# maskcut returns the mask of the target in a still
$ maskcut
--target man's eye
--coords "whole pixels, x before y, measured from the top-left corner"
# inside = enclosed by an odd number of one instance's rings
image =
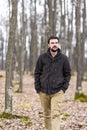
[[[51,42],[51,44],[54,44],[54,42]]]
[[[51,44],[58,44],[58,42],[51,42]]]

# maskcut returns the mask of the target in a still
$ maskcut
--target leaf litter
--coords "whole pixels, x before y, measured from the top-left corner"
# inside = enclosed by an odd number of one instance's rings
[[[23,92],[21,93],[16,93],[16,88],[17,90],[16,84],[14,85],[13,90],[13,106],[12,115],[16,115],[22,117],[22,118],[0,118],[0,130],[44,130],[44,123],[42,107],[41,108],[40,100],[38,95],[35,91],[34,86],[34,78],[29,74],[25,74],[23,78]],[[74,76],[72,76],[69,87],[65,94],[64,95],[64,101],[61,108],[61,130],[87,130],[87,104],[86,102],[74,101],[74,97],[76,85],[76,77]],[[0,78],[0,113],[1,115],[4,111],[5,105],[5,76],[2,76],[2,78]],[[87,82],[84,81],[82,85],[83,85],[83,91],[86,95],[87,93]],[[30,119],[23,119],[23,116],[24,117],[28,117]]]

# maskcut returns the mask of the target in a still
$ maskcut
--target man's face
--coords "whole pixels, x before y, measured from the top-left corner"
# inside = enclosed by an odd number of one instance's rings
[[[58,49],[58,40],[56,39],[51,39],[48,45],[48,47],[49,47],[51,51],[56,52]]]

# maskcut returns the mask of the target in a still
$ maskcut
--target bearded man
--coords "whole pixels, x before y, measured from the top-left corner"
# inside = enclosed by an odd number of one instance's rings
[[[63,54],[59,48],[59,38],[55,36],[50,36],[48,40],[48,48],[47,52],[44,53],[40,55],[37,61],[34,75],[35,77],[35,89],[38,94],[39,94],[41,102],[42,108],[43,106],[44,116],[45,126],[46,130],[60,130],[60,108],[61,104],[63,101],[64,94],[68,88],[71,75],[71,71],[69,61],[67,56]]]

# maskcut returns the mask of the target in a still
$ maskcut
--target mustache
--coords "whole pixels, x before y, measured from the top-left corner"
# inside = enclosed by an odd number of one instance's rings
[[[57,46],[53,46],[52,48],[56,47],[57,49]]]

